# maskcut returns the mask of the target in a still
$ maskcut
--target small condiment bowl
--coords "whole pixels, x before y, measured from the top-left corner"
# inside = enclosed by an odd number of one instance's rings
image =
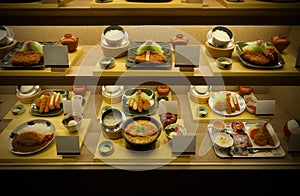
[[[233,62],[231,58],[225,57],[218,57],[216,61],[216,66],[221,69],[227,70],[232,68],[232,64]]]
[[[256,113],[256,103],[254,102],[250,102],[246,103],[246,108],[248,112],[253,114]]]
[[[112,154],[114,150],[114,146],[112,142],[110,141],[104,141],[100,143],[99,146],[99,151],[101,155],[106,156],[110,155]]]
[[[207,116],[208,115],[208,111],[207,107],[201,106],[200,106],[196,108],[196,113],[199,117],[203,117],[202,118]]]
[[[110,69],[114,67],[115,67],[115,61],[114,57],[102,57],[99,62],[101,68],[106,69]]]
[[[15,115],[19,115],[25,112],[25,108],[23,104],[16,104],[18,105],[14,105],[11,109],[10,111]]]
[[[64,116],[62,120],[62,124],[71,132],[74,132],[79,131],[80,127],[82,123],[83,115],[80,113],[75,112],[73,113],[68,113]]]
[[[172,139],[175,135],[178,136],[182,136],[187,135],[187,131],[185,127],[179,124],[174,123],[172,124],[167,125],[164,129],[165,129],[166,135],[168,139]]]

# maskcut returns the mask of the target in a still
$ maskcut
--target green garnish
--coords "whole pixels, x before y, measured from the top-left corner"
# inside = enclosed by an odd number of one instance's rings
[[[140,125],[141,126],[137,126],[137,131],[140,132],[145,132],[146,130],[146,128],[144,126]]]

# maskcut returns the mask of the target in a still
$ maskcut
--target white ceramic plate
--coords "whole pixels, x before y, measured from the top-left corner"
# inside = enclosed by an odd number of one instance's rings
[[[255,144],[253,139],[250,137],[250,133],[251,127],[253,127],[259,123],[245,123],[245,132],[248,134],[249,138],[250,139],[253,146],[251,147],[246,147],[249,149],[263,149],[267,148],[272,149],[278,148],[280,144],[280,140],[278,139],[277,135],[274,130],[271,124],[269,123],[267,124],[267,128],[275,144],[274,146],[269,145],[269,144],[262,146]]]
[[[211,109],[216,113],[223,116],[235,116],[240,114],[245,110],[246,106],[245,101],[239,94],[229,91],[221,91],[217,92],[213,92],[208,101],[208,103]],[[216,93],[226,93],[224,94],[228,93],[235,94],[237,97],[238,102],[239,102],[240,109],[238,112],[238,110],[230,114],[227,113],[226,110],[222,111],[216,110],[214,106],[214,104]]]
[[[42,150],[46,148],[54,140],[55,136],[55,128],[54,124],[49,121],[41,119],[37,119],[35,120],[31,120],[24,123],[15,128],[11,133],[8,139],[8,147],[11,152],[15,154],[23,155],[32,154]],[[14,139],[17,135],[28,131],[35,131],[44,135],[45,136],[46,144],[42,146],[37,149],[30,151],[23,152],[14,150],[12,143]]]

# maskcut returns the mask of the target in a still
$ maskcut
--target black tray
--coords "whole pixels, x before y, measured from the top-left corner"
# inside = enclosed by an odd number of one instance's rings
[[[171,69],[172,65],[172,58],[171,43],[169,42],[157,42],[162,48],[163,51],[166,56],[167,60],[165,63],[156,63],[152,62],[138,63],[135,62],[136,52],[137,48],[145,42],[130,42],[128,52],[126,64],[126,67],[130,69],[147,70],[162,70]]]
[[[12,56],[15,52],[16,51],[21,49],[23,45],[24,42],[17,42],[13,48],[1,59],[0,64],[0,68],[6,69],[17,70],[36,70],[43,69],[45,68],[43,56],[41,59],[39,63],[35,65],[26,66],[18,65],[13,65],[11,61]],[[57,45],[57,42],[38,42],[41,43],[43,45]]]

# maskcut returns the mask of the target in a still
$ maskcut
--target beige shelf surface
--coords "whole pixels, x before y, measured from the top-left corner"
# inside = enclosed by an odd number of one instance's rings
[[[14,154],[8,149],[7,142],[9,137],[11,133],[16,127],[25,122],[36,119],[37,118],[32,116],[29,118],[25,118],[15,119],[11,121],[5,129],[1,132],[0,137],[0,160],[4,162],[46,162],[69,161],[75,161],[77,157],[71,158],[65,158],[61,155],[57,155],[55,138],[50,145],[38,153],[33,154],[29,156],[22,156]],[[63,125],[61,122],[61,115],[56,117],[39,117],[39,119],[43,119],[48,120],[54,124],[56,129],[56,136],[79,136],[79,141],[80,149],[83,145],[83,142],[90,125],[91,119],[83,119],[81,127],[79,132],[70,133]]]
[[[31,105],[32,104],[24,104],[20,101],[18,100],[15,105],[22,104],[24,105],[25,111],[23,114],[17,115],[13,115],[12,112],[9,111],[3,118],[2,120],[5,122],[8,122],[14,119],[29,119],[33,117],[33,115],[29,113]],[[86,107],[87,104],[90,99],[91,93],[90,91],[87,91],[84,97],[85,101],[85,103],[82,108],[83,111],[85,111]],[[63,113],[59,115],[58,118],[62,119],[63,117]]]
[[[225,0],[216,0],[219,2],[223,5],[228,8],[280,8],[284,9],[291,8],[300,8],[300,3],[298,2],[285,2],[287,3],[279,2],[271,2],[255,0],[245,0],[238,2],[232,2]]]
[[[41,1],[36,1],[38,2],[22,3],[1,3],[1,8],[14,9],[39,9],[52,8],[54,9],[59,7],[59,3],[44,3]]]
[[[234,51],[231,58],[233,61],[232,68],[229,70],[223,70],[216,67],[216,59],[208,55],[206,51],[205,47],[203,47],[202,52],[203,52],[202,56],[204,57],[212,71],[214,75],[231,76],[252,76],[250,75],[257,76],[300,76],[300,69],[295,68],[296,61],[296,57],[291,54],[287,52],[285,52],[281,54],[285,62],[285,66],[283,68],[279,69],[253,69],[243,66],[235,50]]]
[[[196,122],[208,122],[208,123],[212,120],[216,119],[220,119],[225,121],[242,120],[258,120],[262,119],[253,114],[251,114],[246,110],[241,113],[241,114],[234,116],[223,116],[216,113],[210,108],[208,103],[204,104],[200,104],[193,101],[192,100],[190,96],[191,96],[189,91],[187,94],[190,108],[193,119]],[[196,113],[196,108],[200,106],[203,106],[207,108],[208,110],[208,115],[205,117],[199,117]]]
[[[99,9],[104,8],[141,8],[145,9],[160,8],[171,9],[178,8],[182,9],[193,8],[202,8],[204,4],[200,3],[187,3],[186,1],[182,0],[173,0],[169,2],[163,2],[157,3],[149,2],[151,3],[143,2],[128,2],[125,0],[113,0],[112,2],[104,3],[97,3],[96,0],[91,0],[90,5],[91,8],[95,8]]]

